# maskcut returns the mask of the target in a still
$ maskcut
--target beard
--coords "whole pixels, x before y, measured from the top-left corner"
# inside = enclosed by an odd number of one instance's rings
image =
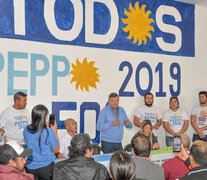
[[[145,102],[145,105],[149,107],[153,105],[153,102],[149,104]]]
[[[202,103],[202,105],[207,103],[205,102],[200,102],[201,105]]]

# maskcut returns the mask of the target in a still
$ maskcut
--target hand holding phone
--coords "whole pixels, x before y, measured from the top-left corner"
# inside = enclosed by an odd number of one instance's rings
[[[49,119],[49,127],[51,127],[51,125],[54,126],[55,122],[56,117],[55,119],[55,114],[50,114]]]
[[[173,146],[173,152],[181,152],[181,147],[182,141],[181,136],[177,135],[175,137],[174,135]]]

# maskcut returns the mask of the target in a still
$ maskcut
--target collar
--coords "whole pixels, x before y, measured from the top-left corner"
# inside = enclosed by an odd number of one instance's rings
[[[201,172],[205,172],[203,171],[207,172],[207,166],[200,166],[198,167],[192,168],[188,174],[188,176],[192,174],[198,173]]]
[[[151,161],[149,157],[143,157],[135,155],[134,154],[134,158],[138,158],[142,159],[149,160]]]
[[[107,106],[110,110],[114,112],[114,109],[108,104]],[[118,105],[117,110],[118,112],[119,107]]]
[[[0,164],[0,172],[8,173],[12,172],[16,172],[20,173],[20,172],[16,167],[5,165]]]

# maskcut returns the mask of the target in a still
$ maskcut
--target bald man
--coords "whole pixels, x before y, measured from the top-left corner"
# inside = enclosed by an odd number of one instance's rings
[[[77,124],[75,120],[70,118],[68,119],[66,119],[64,123],[66,130],[67,128],[67,133],[63,136],[61,137],[60,142],[60,147],[59,151],[57,155],[57,158],[68,158],[69,151],[68,148],[70,145],[70,144],[72,137],[76,135],[77,128]]]

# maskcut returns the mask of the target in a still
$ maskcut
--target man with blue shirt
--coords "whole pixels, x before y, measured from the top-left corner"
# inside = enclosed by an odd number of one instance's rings
[[[132,124],[129,120],[124,109],[123,108],[119,106],[119,98],[118,94],[114,93],[110,93],[108,100],[108,103],[105,108],[102,109],[99,115],[97,123],[97,130],[101,132],[101,142],[102,150],[104,154],[108,153],[112,153],[115,151],[119,150],[123,150],[122,143],[121,143],[123,135],[123,125],[124,125],[128,128],[132,128]]]

